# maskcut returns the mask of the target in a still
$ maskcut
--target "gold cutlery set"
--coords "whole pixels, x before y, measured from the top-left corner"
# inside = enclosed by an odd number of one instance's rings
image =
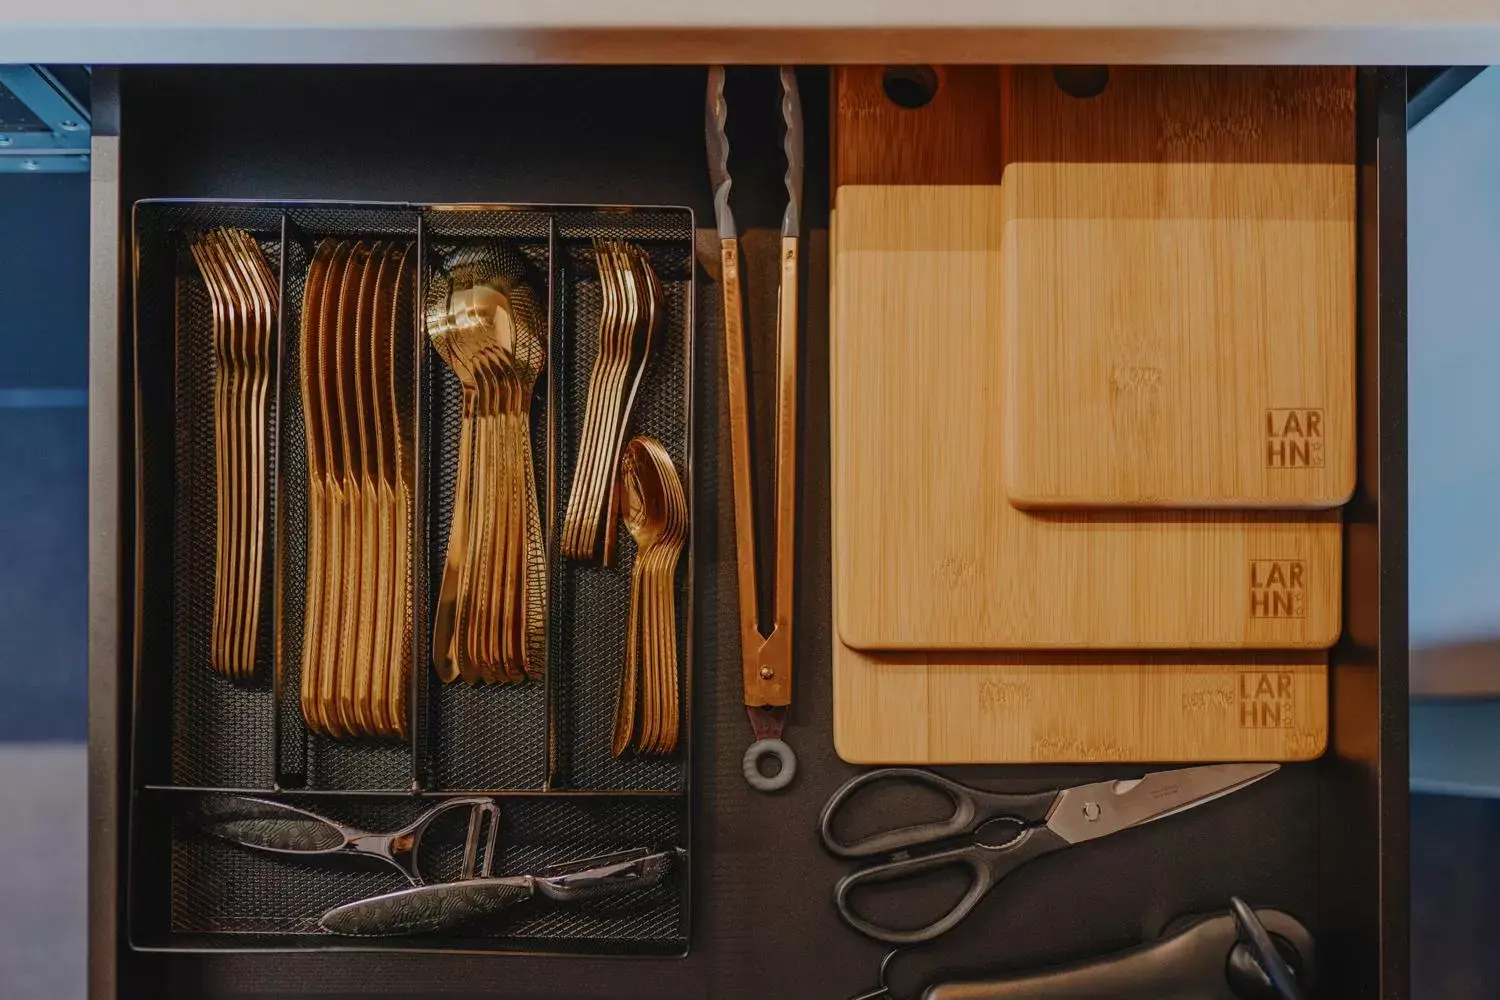
[[[302,318],[301,387],[308,457],[308,555],[300,704],[309,728],[329,736],[405,737],[408,731],[409,653],[413,632],[411,539],[414,419],[409,394],[396,374],[406,369],[399,352],[409,343],[398,324],[414,265],[409,243],[326,240],[318,244],[308,271]]]
[[[680,478],[668,452],[657,439],[640,435],[629,442],[621,459],[620,478],[623,490],[625,523],[637,546],[631,578],[627,649],[618,689],[612,750],[617,757],[632,748],[643,754],[670,754],[676,750],[679,733],[680,704],[677,676],[675,579],[678,561],[687,536],[688,507]]]
[[[266,511],[267,401],[271,377],[271,346],[278,313],[279,285],[254,238],[244,230],[224,228],[194,235],[190,249],[207,288],[211,306],[214,353],[214,428],[216,463],[216,525],[215,586],[210,663],[214,670],[236,680],[253,677],[261,608]]]
[[[616,473],[630,415],[665,312],[662,287],[644,249],[615,241],[594,242],[602,297],[597,349],[589,383],[584,424],[563,528],[563,554],[572,559],[588,561],[597,558],[603,529],[603,559],[606,565],[614,565],[619,481]]]
[[[531,442],[532,396],[548,355],[546,315],[526,277],[524,261],[508,248],[485,245],[461,250],[447,261],[446,273],[436,273],[427,294],[427,333],[435,349],[462,384],[462,409],[456,490],[445,565],[434,615],[433,664],[442,682],[511,683],[540,678],[545,671],[546,563]]]
[[[408,733],[413,572],[414,415],[402,329],[417,266],[410,243],[326,239],[317,244],[307,271],[301,318],[300,384],[308,463],[308,544],[300,694],[302,714],[311,730],[332,737],[405,737]],[[520,683],[546,674],[547,563],[532,442],[533,395],[548,358],[547,314],[517,250],[493,243],[457,249],[435,271],[425,293],[425,328],[432,347],[458,380],[462,395],[454,501],[440,586],[433,607],[432,664],[443,683]],[[664,290],[645,250],[623,241],[594,241],[600,285],[598,340],[562,535],[562,554],[576,560],[615,563],[619,518],[637,545],[631,573],[627,650],[621,665],[611,746],[614,753],[671,754],[680,743],[676,571],[687,539],[688,507],[678,471],[662,442],[643,435],[626,442],[630,417],[665,316]],[[209,291],[213,314],[218,505],[213,668],[234,679],[253,675],[266,515],[267,396],[272,378],[270,351],[278,314],[278,285],[256,242],[244,231],[225,229],[196,235],[190,247]]]

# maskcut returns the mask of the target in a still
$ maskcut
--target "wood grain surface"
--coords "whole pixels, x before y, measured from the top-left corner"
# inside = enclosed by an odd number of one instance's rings
[[[878,67],[838,70],[832,310],[830,341],[836,623],[841,642],[858,649],[1277,649],[1329,647],[1340,632],[1340,527],[1337,512],[1271,514],[1215,511],[1025,512],[1009,504],[1003,489],[1005,361],[998,327],[1002,309],[1002,228],[998,146],[961,125],[969,121],[981,135],[1001,113],[998,69],[942,69],[936,98],[922,110],[906,110],[883,99]],[[964,169],[950,172],[931,148],[951,139]],[[878,150],[924,148],[881,169]]]
[[[1344,504],[1354,484],[1355,203],[1353,70],[1333,68],[1117,67],[1101,94],[1083,99],[1063,92],[1050,67],[1014,67],[1002,72],[1004,262],[1003,331],[1006,354],[1005,469],[1008,497],[1022,506],[1091,506],[1320,508]]]
[[[1212,656],[1052,655],[1029,653],[866,653],[833,639],[834,744],[841,759],[862,764],[1036,763],[1251,760],[1307,760],[1321,755],[1327,743],[1327,668],[1323,653],[1216,654]]]

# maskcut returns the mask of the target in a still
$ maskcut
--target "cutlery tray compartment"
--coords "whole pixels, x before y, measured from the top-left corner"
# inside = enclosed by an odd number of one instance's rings
[[[136,804],[138,830],[146,834],[132,864],[132,881],[146,890],[132,893],[130,919],[134,945],[148,949],[300,949],[338,947],[427,948],[667,955],[683,953],[687,943],[687,879],[681,869],[651,888],[581,903],[558,903],[534,898],[479,919],[448,936],[370,939],[333,937],[319,928],[318,917],[335,906],[406,888],[407,881],[391,867],[357,860],[280,858],[227,843],[199,830],[193,818],[225,797],[183,789],[142,792]],[[595,858],[618,851],[676,842],[686,821],[684,799],[674,795],[599,796],[578,794],[498,797],[502,824],[492,873],[498,876],[534,874],[549,866]],[[380,832],[402,829],[435,800],[401,795],[336,795],[288,794],[283,800],[345,824]],[[423,844],[422,870],[443,879],[456,877],[462,853],[461,822],[435,827]]]
[[[161,896],[161,879],[171,879],[169,913],[152,916],[132,905],[132,942],[145,947],[246,947],[242,933],[270,936],[293,947],[349,945],[315,926],[259,917],[294,913],[300,893],[323,877],[309,864],[267,881],[247,859],[210,868],[250,880],[230,893],[191,865],[202,854],[247,853],[228,845],[196,846],[175,806],[196,793],[313,794],[319,813],[376,800],[392,810],[451,794],[528,795],[528,834],[541,851],[554,827],[559,848],[578,843],[579,826],[609,818],[613,800],[659,804],[651,845],[686,847],[691,741],[691,545],[678,566],[677,631],[683,734],[675,755],[614,758],[610,747],[617,683],[625,650],[633,541],[622,527],[614,568],[564,561],[558,543],[597,342],[601,293],[592,240],[622,239],[646,249],[664,288],[666,314],[632,414],[628,433],[657,436],[677,464],[692,507],[690,436],[693,220],[687,209],[154,200],[137,203],[134,213],[138,527],[132,845],[144,858],[132,866],[133,897]],[[299,701],[308,547],[308,460],[300,378],[304,285],[315,246],[328,238],[408,242],[420,261],[399,297],[396,385],[409,387],[414,436],[411,536],[400,541],[414,557],[407,739],[335,739],[309,731]],[[432,610],[441,584],[456,480],[461,400],[459,381],[426,339],[424,290],[447,256],[465,245],[501,242],[524,256],[548,321],[548,359],[534,391],[530,428],[548,577],[544,678],[513,685],[442,684],[431,669]],[[215,367],[208,292],[188,249],[188,235],[222,225],[251,231],[280,285],[280,308],[271,357],[274,380],[265,407],[267,507],[262,544],[265,566],[253,680],[231,681],[208,666],[215,583],[216,482],[214,425]],[[477,947],[542,948],[572,940],[574,950],[628,951],[645,939],[654,953],[682,951],[686,940],[686,876],[672,917],[642,918],[617,934],[608,921],[578,930],[564,917],[543,934],[492,928]],[[253,900],[261,910],[233,912],[234,899]],[[510,860],[509,810],[501,847]],[[429,936],[416,945],[458,946]],[[187,942],[183,935],[226,935]]]

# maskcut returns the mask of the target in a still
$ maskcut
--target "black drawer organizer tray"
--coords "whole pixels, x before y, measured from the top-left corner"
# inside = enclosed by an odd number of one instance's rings
[[[632,541],[622,529],[617,569],[563,561],[557,545],[598,333],[599,287],[591,239],[624,238],[647,249],[666,292],[667,319],[632,415],[630,432],[656,435],[678,463],[695,517],[690,428],[694,283],[692,212],[673,208],[153,200],[136,203],[134,217],[138,573],[129,888],[129,941],[144,950],[384,948],[657,955],[685,954],[689,927],[689,864],[656,889],[577,907],[528,904],[450,937],[356,940],[325,935],[315,921],[329,907],[404,885],[399,875],[367,865],[339,867],[264,857],[202,835],[190,820],[199,799],[233,793],[276,798],[373,830],[394,830],[445,796],[494,796],[503,811],[497,874],[512,874],[628,848],[690,844],[692,550],[679,569],[678,633],[684,718],[680,751],[670,758],[612,757],[609,745],[619,664],[624,651]],[[416,493],[411,546],[427,558],[416,562],[410,739],[406,741],[334,741],[306,730],[297,704],[306,548],[306,454],[299,385],[300,312],[307,262],[318,239],[333,237],[411,241],[423,263],[410,290],[415,304],[446,253],[465,243],[500,240],[525,254],[548,301],[549,360],[537,386],[532,424],[549,567],[548,668],[544,682],[512,686],[442,685],[431,674],[429,605],[442,571],[456,469],[460,390],[456,379],[431,348],[414,309],[410,373],[416,406]],[[255,235],[281,285],[281,311],[273,359],[277,386],[267,405],[269,499],[261,621],[253,682],[234,683],[209,669],[214,540],[213,367],[207,293],[187,248],[186,234],[216,226],[240,226]]]

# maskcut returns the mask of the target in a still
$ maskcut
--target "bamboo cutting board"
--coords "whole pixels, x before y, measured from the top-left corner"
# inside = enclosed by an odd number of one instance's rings
[[[1002,303],[999,71],[977,67],[944,69],[935,99],[919,111],[897,107],[882,94],[879,67],[838,71],[831,367],[836,626],[841,642],[857,649],[1326,649],[1340,629],[1340,527],[1337,511],[1284,515],[1220,512],[1026,512],[1011,506],[1004,493],[1004,360],[998,328]]]
[[[1022,506],[1325,508],[1346,503],[1354,486],[1355,205],[1354,78],[1347,68],[1118,67],[1100,94],[1082,99],[1065,93],[1047,66],[1005,69],[1001,104],[1004,238],[1003,333],[1006,353],[1005,472],[1009,499]]]
[[[979,763],[1172,762],[1238,760],[1294,761],[1320,757],[1327,743],[1327,687],[1324,654],[1217,654],[1213,657],[1047,656],[1041,654],[867,653],[850,649],[835,639],[833,658],[835,748],[842,759],[855,764],[962,764]]]

